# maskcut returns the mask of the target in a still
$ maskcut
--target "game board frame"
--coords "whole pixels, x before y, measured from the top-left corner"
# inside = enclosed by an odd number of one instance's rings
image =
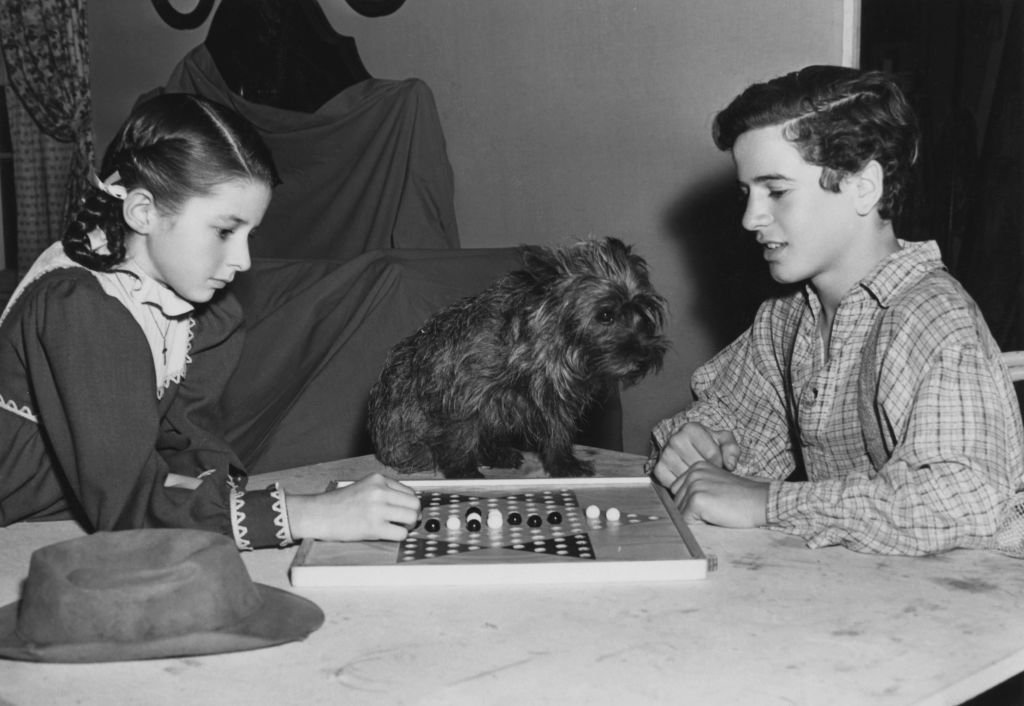
[[[598,559],[584,560],[543,555],[538,557],[522,552],[509,559],[439,557],[408,563],[396,562],[400,543],[387,541],[357,542],[326,542],[304,539],[289,569],[290,582],[297,587],[347,586],[502,585],[562,582],[598,582],[669,581],[704,579],[715,563],[705,555],[666,490],[646,477],[550,478],[455,480],[410,480],[404,482],[415,490],[484,494],[513,493],[564,488],[574,490],[581,508],[593,503],[604,509],[614,506],[626,513],[631,502],[643,504],[635,510],[665,518],[644,527],[602,527],[590,533]],[[338,488],[348,483],[340,481],[331,485]]]

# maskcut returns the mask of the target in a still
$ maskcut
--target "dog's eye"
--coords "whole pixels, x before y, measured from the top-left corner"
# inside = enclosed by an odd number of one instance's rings
[[[615,312],[609,309],[602,309],[597,312],[595,318],[597,322],[603,325],[609,325],[615,322]]]

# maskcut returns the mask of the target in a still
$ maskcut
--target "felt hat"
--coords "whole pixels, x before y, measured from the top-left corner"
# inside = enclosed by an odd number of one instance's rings
[[[316,604],[290,592],[253,582],[232,541],[225,536],[208,531],[181,529],[146,529],[97,533],[43,547],[32,554],[20,601],[0,608],[0,658],[49,662],[103,662],[199,655],[255,649],[304,638],[323,624],[324,614]]]

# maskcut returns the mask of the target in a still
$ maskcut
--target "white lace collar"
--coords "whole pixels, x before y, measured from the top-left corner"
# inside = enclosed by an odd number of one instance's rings
[[[189,354],[195,321],[190,315],[195,307],[171,290],[147,275],[132,261],[126,261],[111,272],[97,272],[83,267],[66,256],[61,243],[57,242],[48,247],[37,259],[18,285],[0,319],[0,324],[29,284],[50,271],[66,268],[79,267],[88,271],[96,278],[105,293],[121,302],[141,327],[151,350],[155,370],[157,398],[161,397],[169,384],[182,380],[191,361]],[[105,250],[105,238],[99,234],[91,236],[96,250]]]

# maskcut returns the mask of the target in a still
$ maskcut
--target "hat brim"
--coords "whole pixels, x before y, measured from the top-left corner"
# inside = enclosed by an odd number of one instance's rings
[[[257,583],[256,587],[263,599],[260,609],[240,623],[211,632],[201,632],[136,642],[106,642],[36,645],[26,642],[16,634],[18,602],[0,608],[0,658],[39,662],[78,663],[127,661],[205,655],[257,649],[303,639],[324,624],[324,615],[319,606],[305,598],[284,590]]]

